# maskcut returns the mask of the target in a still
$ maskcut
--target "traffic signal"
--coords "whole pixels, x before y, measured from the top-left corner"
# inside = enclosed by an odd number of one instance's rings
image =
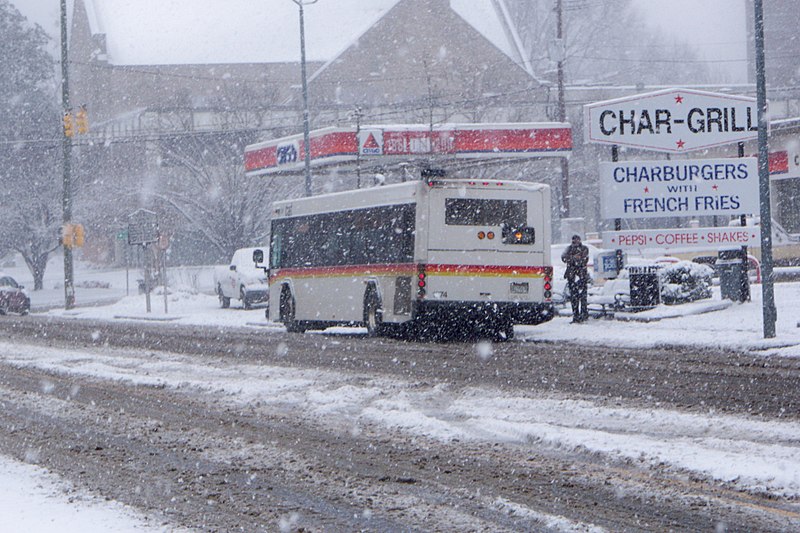
[[[70,248],[83,247],[85,240],[85,230],[83,224],[70,224],[62,225],[61,236],[61,242],[64,247]]]
[[[63,121],[64,135],[70,138],[74,136],[73,118],[71,112],[69,110],[64,113],[63,117]]]
[[[85,238],[84,226],[81,224],[73,224],[73,247],[83,247]]]
[[[73,224],[63,224],[61,231],[61,242],[64,247],[68,248],[72,248],[73,242]]]
[[[88,112],[85,105],[82,105],[79,109],[76,114],[76,119],[77,129],[79,134],[85,134],[89,132]]]

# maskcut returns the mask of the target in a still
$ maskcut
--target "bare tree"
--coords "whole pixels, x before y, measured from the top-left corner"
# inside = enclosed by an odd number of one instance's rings
[[[180,135],[162,143],[162,170],[165,180],[159,190],[151,192],[153,199],[183,220],[183,231],[194,234],[218,252],[220,257],[229,257],[235,249],[262,244],[269,234],[270,206],[273,198],[284,196],[297,180],[289,181],[285,178],[249,178],[245,176],[242,155],[246,141],[236,134],[209,136],[199,135]]]
[[[595,0],[561,0],[563,20],[563,38],[567,80],[571,83],[614,84],[664,84],[703,83],[709,80],[709,69],[697,60],[697,56],[687,43],[673,42],[664,35],[650,28],[628,0],[599,1]],[[510,0],[509,5],[516,14],[522,39],[538,75],[555,79],[554,63],[551,59],[550,52],[556,32],[557,0]]]
[[[0,0],[0,34],[4,36],[0,41],[0,185],[0,252],[12,250],[21,254],[34,277],[34,290],[41,289],[45,269],[49,255],[59,247],[60,207],[61,181],[59,177],[60,138],[59,115],[55,102],[53,59],[45,49],[49,38],[39,26],[31,26],[7,0]]]

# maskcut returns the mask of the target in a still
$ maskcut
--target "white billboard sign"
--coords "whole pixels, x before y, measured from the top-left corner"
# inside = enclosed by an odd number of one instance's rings
[[[685,89],[669,89],[618,99],[599,102],[584,106],[586,142],[627,146],[663,152],[682,153],[756,138],[758,131],[757,106],[755,98]]]
[[[732,159],[676,160],[607,162],[599,164],[601,215],[607,219],[699,216],[755,214],[759,212],[759,184],[757,158],[737,158]]]
[[[760,235],[758,227],[712,227],[710,228],[690,228],[604,232],[603,237],[603,246],[607,248],[626,250],[644,248],[679,249],[705,249],[714,250],[744,246],[760,246]]]

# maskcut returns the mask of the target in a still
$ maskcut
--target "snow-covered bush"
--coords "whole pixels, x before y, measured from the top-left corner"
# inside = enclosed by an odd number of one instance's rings
[[[690,302],[701,299],[712,297],[712,283],[713,269],[709,266],[688,261],[680,261],[666,266],[659,270],[661,299],[664,304],[670,305]]]

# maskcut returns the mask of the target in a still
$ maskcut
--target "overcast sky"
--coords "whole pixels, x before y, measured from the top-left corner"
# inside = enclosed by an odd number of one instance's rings
[[[696,48],[702,58],[718,61],[717,65],[730,74],[729,82],[746,82],[746,29],[744,0],[633,0],[634,4],[644,13],[648,22],[665,33],[687,42]],[[54,36],[58,35],[58,19],[60,0],[11,0],[24,16],[38,23]]]
[[[747,32],[745,10],[745,0],[633,0],[634,4],[644,13],[649,23],[667,33],[687,42],[694,47],[703,59],[713,60],[731,76],[730,82],[747,82]]]

